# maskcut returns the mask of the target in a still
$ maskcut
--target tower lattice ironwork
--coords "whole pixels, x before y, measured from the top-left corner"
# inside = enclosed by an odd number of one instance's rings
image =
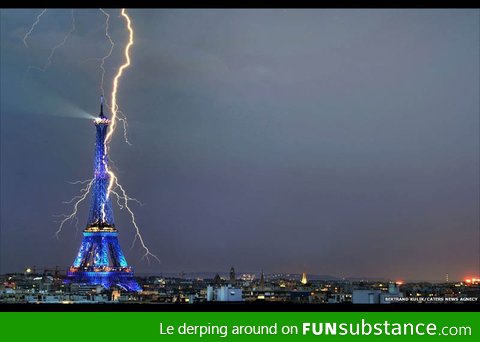
[[[90,209],[86,228],[83,232],[83,239],[77,255],[67,274],[67,281],[95,285],[101,285],[106,288],[117,286],[129,291],[142,291],[140,287],[134,278],[132,267],[128,265],[118,240],[118,232],[115,227],[112,206],[108,193],[108,189],[111,179],[108,170],[108,164],[107,149],[105,141],[110,120],[103,114],[103,97],[102,99],[100,114],[94,121],[96,128],[96,137],[94,167],[94,176],[91,187],[91,196]]]

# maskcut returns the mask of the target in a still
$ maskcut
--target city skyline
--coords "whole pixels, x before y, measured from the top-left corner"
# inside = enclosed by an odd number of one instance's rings
[[[442,280],[447,272],[452,280],[479,275],[479,12],[469,10],[128,10],[136,33],[131,66],[123,77],[118,100],[129,121],[128,137],[133,146],[124,143],[121,129],[113,135],[110,155],[120,181],[129,188],[129,194],[146,204],[134,208],[140,228],[152,252],[161,259],[161,263],[141,261],[142,251],[138,246],[128,250],[135,234],[125,210],[114,209],[122,247],[136,273],[191,272],[235,269],[266,270],[270,273],[303,273],[347,277]],[[49,10],[29,38],[28,48],[21,41],[39,10],[1,10],[1,194],[0,273],[22,271],[27,265],[69,267],[78,247],[88,211],[88,201],[79,210],[78,227],[66,225],[58,240],[52,238],[58,227],[51,215],[69,212],[61,202],[75,196],[79,188],[66,182],[89,178],[95,140],[90,119],[97,114],[100,76],[98,60],[108,49],[102,12],[95,10],[75,10],[76,29],[45,72],[26,68],[44,63],[52,46],[69,31],[70,10]],[[127,35],[116,10],[109,10],[111,35],[117,44],[125,44]],[[116,47],[106,65],[106,93],[123,51]]]

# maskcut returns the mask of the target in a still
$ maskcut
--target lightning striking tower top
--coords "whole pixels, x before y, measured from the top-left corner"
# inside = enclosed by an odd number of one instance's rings
[[[101,96],[101,100],[100,111],[100,115],[99,115],[100,117],[104,116],[103,110],[104,100],[104,98],[102,94]]]
[[[107,129],[111,121],[103,114],[103,97],[102,97],[99,116],[94,119],[96,130],[96,138],[94,164],[94,177],[91,183],[91,197],[90,210],[87,222],[87,226],[83,233],[83,240],[79,251],[68,273],[68,282],[72,282],[92,284],[100,284],[105,287],[119,286],[129,291],[141,291],[140,287],[133,277],[133,270],[127,263],[119,244],[118,237],[118,232],[115,227],[112,206],[107,192],[113,177],[108,170],[108,162],[106,142]]]

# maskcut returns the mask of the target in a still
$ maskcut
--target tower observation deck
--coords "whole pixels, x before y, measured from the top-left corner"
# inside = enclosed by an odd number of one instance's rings
[[[115,227],[112,206],[108,193],[109,185],[112,180],[108,168],[108,162],[106,140],[107,131],[110,120],[103,114],[103,96],[99,116],[94,119],[96,130],[96,136],[94,166],[94,176],[91,187],[91,195],[90,208],[86,228],[83,232],[83,239],[77,255],[67,274],[67,282],[95,285],[101,285],[107,288],[118,286],[128,291],[141,291],[140,287],[133,277],[133,269],[127,263],[118,241],[118,232]]]

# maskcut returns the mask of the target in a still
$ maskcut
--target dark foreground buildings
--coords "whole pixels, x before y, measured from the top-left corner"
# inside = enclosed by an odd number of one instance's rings
[[[397,303],[406,304],[479,303],[480,289],[478,282],[427,283],[423,282],[400,284],[387,281],[365,281],[336,279],[324,280],[309,276],[308,282],[304,284],[302,274],[265,274],[262,282],[261,274],[244,274],[234,277],[227,273],[217,277],[213,274],[203,276],[183,274],[179,276],[159,276],[137,277],[138,282],[144,290],[140,292],[126,290],[122,283],[108,287],[92,282],[65,282],[66,275],[56,270],[43,270],[27,269],[25,272],[0,276],[0,303],[127,303],[160,304],[187,304],[225,302],[246,304],[251,303],[299,303],[322,304],[382,304]]]

